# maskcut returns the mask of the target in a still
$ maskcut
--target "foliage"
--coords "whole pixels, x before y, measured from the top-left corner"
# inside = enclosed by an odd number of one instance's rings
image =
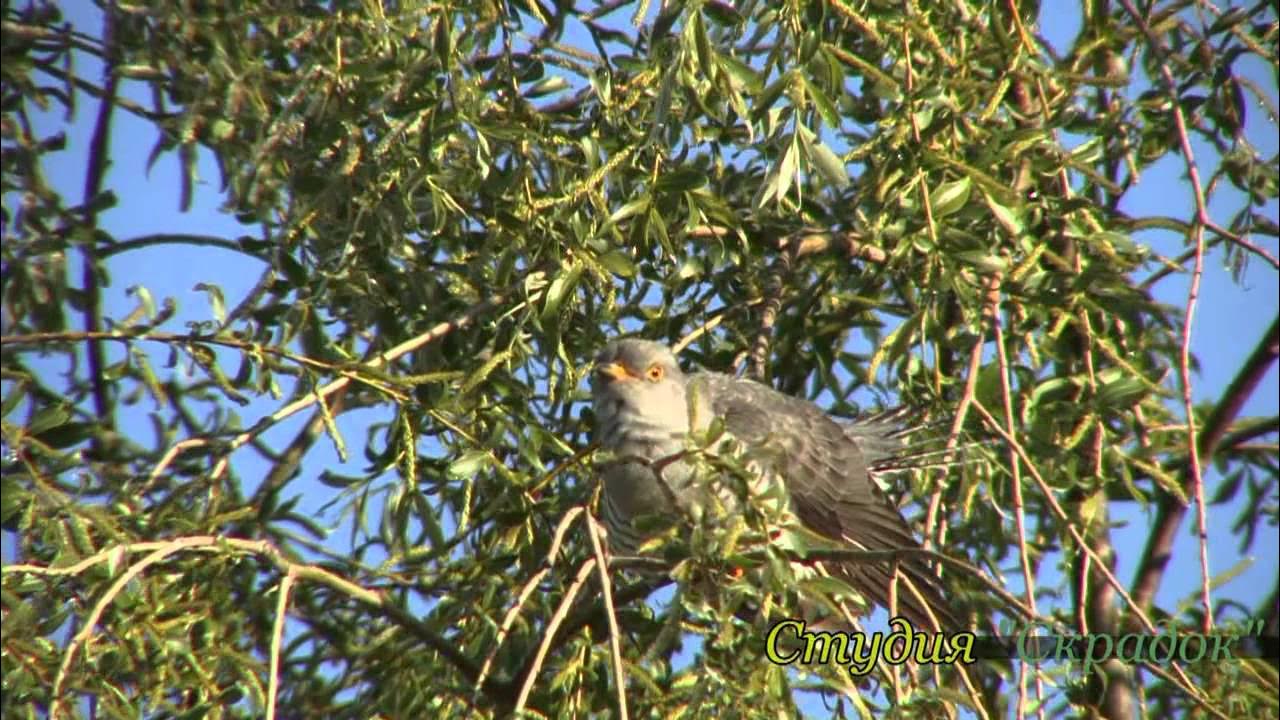
[[[56,3],[5,4],[3,32],[3,526],[17,555],[4,571],[3,716],[93,713],[111,717],[392,717],[623,714],[659,717],[786,716],[825,701],[833,713],[928,717],[977,702],[953,680],[890,685],[885,667],[850,693],[843,669],[789,669],[768,663],[752,613],[797,601],[783,565],[764,585],[723,581],[747,559],[699,531],[665,549],[679,580],[669,602],[652,599],[664,576],[615,568],[606,594],[591,533],[592,455],[582,378],[595,349],[621,331],[688,345],[683,358],[718,370],[749,365],[779,388],[847,416],[889,395],[996,443],[950,474],[918,472],[898,492],[920,500],[921,530],[941,549],[1013,585],[1004,600],[969,573],[947,574],[983,632],[1024,605],[1071,628],[1123,632],[1167,616],[1199,629],[1210,593],[1178,608],[1153,603],[1167,569],[1201,572],[1197,558],[1167,555],[1189,511],[1247,490],[1252,499],[1234,531],[1244,556],[1276,535],[1276,417],[1241,418],[1241,407],[1275,359],[1276,322],[1264,338],[1242,338],[1237,375],[1215,402],[1193,404],[1189,312],[1210,257],[1238,274],[1275,272],[1277,161],[1251,145],[1245,127],[1259,111],[1274,135],[1276,93],[1241,70],[1252,62],[1275,81],[1278,36],[1274,4],[1085,3],[1079,32],[1060,53],[1037,34],[1036,3],[703,2],[661,4],[310,2],[108,4],[101,28],[70,24]],[[1114,671],[1107,686],[1079,679],[1078,667],[1005,665],[1003,684],[1016,712],[1179,715],[1258,716],[1277,713],[1275,666],[1249,661]],[[186,232],[120,238],[109,228],[120,191],[106,168],[125,164],[110,121],[123,114],[148,121],[155,135],[147,166],[175,159],[181,168],[180,208],[193,203],[201,154],[216,158],[224,208],[246,226],[242,238]],[[135,312],[104,306],[113,258],[143,258],[162,245],[218,248],[251,261],[262,277],[245,297],[228,297],[209,276],[207,319],[180,327],[171,300],[134,287]],[[1151,536],[1132,584],[1113,584],[1110,515],[1133,503],[1152,510]],[[73,115],[94,117],[80,196],[49,181]],[[1187,173],[1184,197],[1146,215],[1125,205],[1141,178]],[[1241,618],[1226,588],[1212,591],[1214,621],[1226,628]],[[331,493],[331,514],[313,518],[297,509],[304,494]],[[364,470],[339,473],[315,459],[329,444]],[[1191,279],[1185,307],[1160,301],[1162,286]],[[359,410],[381,411],[357,433],[340,421]],[[1258,613],[1275,618],[1275,591]]]

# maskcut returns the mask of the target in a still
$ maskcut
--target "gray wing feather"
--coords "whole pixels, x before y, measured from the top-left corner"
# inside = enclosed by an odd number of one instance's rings
[[[858,549],[874,551],[921,547],[906,522],[872,478],[873,464],[881,459],[878,447],[888,447],[886,433],[872,433],[870,424],[851,432],[850,425],[841,425],[812,403],[786,395],[756,382],[713,373],[701,373],[691,380],[709,401],[713,413],[723,419],[727,431],[749,448],[767,447],[784,461],[780,470],[797,517],[807,528],[823,536],[849,544]],[[925,604],[946,631],[963,629],[939,588],[939,580],[925,558],[906,556],[899,561],[899,568],[924,597],[924,605],[901,581],[897,588],[898,611],[918,628],[933,629]],[[853,588],[883,606],[888,607],[893,567],[891,562],[846,562],[831,570],[840,574]]]

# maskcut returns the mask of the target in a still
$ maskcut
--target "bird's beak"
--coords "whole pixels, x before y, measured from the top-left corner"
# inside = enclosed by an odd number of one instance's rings
[[[596,364],[595,372],[597,376],[609,382],[623,381],[627,381],[635,379],[621,363],[615,362]]]

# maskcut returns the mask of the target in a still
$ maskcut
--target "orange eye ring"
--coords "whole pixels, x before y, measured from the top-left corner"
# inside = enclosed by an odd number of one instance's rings
[[[656,364],[649,367],[646,372],[646,378],[652,382],[658,382],[662,380],[664,376],[664,370],[662,366]]]

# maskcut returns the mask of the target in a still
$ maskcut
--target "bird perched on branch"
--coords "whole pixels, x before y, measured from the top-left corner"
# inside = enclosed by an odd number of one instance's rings
[[[596,441],[614,456],[603,471],[602,516],[613,552],[630,555],[647,537],[634,521],[649,514],[663,517],[702,516],[709,503],[718,502],[726,513],[741,512],[741,495],[701,471],[690,453],[690,435],[718,428],[744,451],[757,475],[747,498],[782,497],[784,518],[846,550],[877,551],[912,550],[921,548],[907,523],[876,482],[875,475],[911,462],[906,436],[890,414],[842,424],[808,401],[791,397],[753,381],[711,372],[683,373],[669,347],[647,340],[623,339],[610,343],[597,355],[592,381]],[[965,629],[950,607],[929,562],[922,555],[886,553],[876,560],[838,560],[821,563],[822,571],[840,579],[866,600],[888,607],[895,596],[897,611],[919,630],[959,631]]]

